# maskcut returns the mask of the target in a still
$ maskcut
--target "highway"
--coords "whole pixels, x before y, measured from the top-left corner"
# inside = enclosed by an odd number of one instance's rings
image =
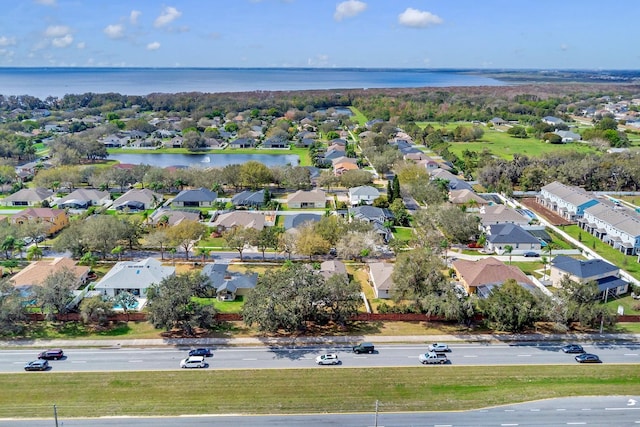
[[[355,354],[347,346],[269,347],[227,347],[213,348],[213,357],[206,358],[210,369],[270,369],[303,368],[326,369],[358,367],[396,367],[419,366],[418,355],[427,351],[427,345],[377,345],[375,354]],[[102,348],[77,348],[65,349],[65,359],[50,361],[51,368],[48,372],[149,371],[179,369],[179,361],[186,357],[189,348],[130,348],[106,347]],[[468,343],[450,345],[451,352],[447,353],[452,365],[528,365],[575,364],[574,355],[560,352],[561,343],[516,343],[508,344]],[[597,354],[604,363],[640,363],[640,343],[620,342],[609,342],[584,344],[585,351]],[[25,363],[37,357],[38,349],[0,350],[0,372],[22,372]],[[338,354],[341,362],[338,366],[316,366],[315,356],[329,352]],[[28,372],[27,375],[38,375],[40,372]],[[438,366],[425,366],[426,370]]]
[[[59,427],[118,427],[122,426],[141,427],[202,427],[207,426],[268,427],[325,427],[329,426],[354,427],[468,427],[587,426],[636,426],[640,424],[640,396],[601,396],[597,397],[578,397],[554,399],[488,408],[473,411],[439,412],[385,413],[383,401],[376,416],[373,403],[371,413],[349,414],[267,415],[263,416],[215,415],[168,417],[106,417],[90,419],[59,419]],[[0,427],[49,427],[55,425],[53,417],[46,420],[0,420]]]

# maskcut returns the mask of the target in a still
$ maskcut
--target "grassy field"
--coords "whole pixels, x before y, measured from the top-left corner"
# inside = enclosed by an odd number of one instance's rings
[[[366,116],[359,110],[355,107],[351,106],[349,108],[352,112],[354,115],[351,119],[359,124],[359,125],[364,126],[365,124],[368,120]]]
[[[229,414],[234,413],[267,414],[342,412],[372,412],[377,399],[386,411],[436,411],[473,409],[503,404],[566,396],[607,395],[632,395],[637,393],[640,373],[636,365],[616,365],[582,366],[575,365],[474,367],[453,365],[377,369],[325,368],[278,370],[231,370],[67,373],[33,373],[3,374],[0,392],[0,418],[11,417],[23,418],[52,417],[52,401],[57,405],[58,418],[113,416],[155,416],[189,414]]]
[[[514,154],[526,155],[530,157],[538,157],[546,153],[561,151],[571,151],[590,152],[595,150],[588,145],[581,143],[557,144],[547,144],[533,137],[525,138],[527,139],[514,138],[505,132],[497,131],[489,128],[483,127],[484,135],[480,141],[468,142],[450,142],[450,151],[460,157],[465,149],[472,151],[480,152],[486,148],[493,154],[504,159],[511,160]],[[471,123],[449,123],[443,126],[449,130],[453,130],[458,126],[471,126]],[[438,123],[418,122],[418,126],[425,127],[430,123],[436,130],[443,127]]]

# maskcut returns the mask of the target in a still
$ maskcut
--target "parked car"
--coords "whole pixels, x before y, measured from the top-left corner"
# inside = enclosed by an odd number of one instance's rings
[[[523,253],[523,256],[526,257],[537,257],[540,255],[536,252],[530,251],[531,252],[527,252]]]
[[[62,349],[49,349],[39,353],[38,356],[39,359],[52,360],[59,360],[63,358],[64,357],[64,353]]]
[[[26,371],[44,371],[48,369],[49,369],[49,364],[47,360],[38,359],[27,363],[24,367],[25,372]]]
[[[374,345],[368,342],[364,342],[357,345],[352,348],[353,352],[357,354],[364,353],[374,353],[375,349]]]
[[[585,351],[582,346],[575,344],[569,344],[562,347],[561,346],[561,350],[565,353],[585,353]]]
[[[205,361],[203,356],[191,356],[187,358],[182,360],[181,359],[180,366],[182,368],[204,368],[208,365]]]
[[[449,363],[449,359],[447,357],[444,353],[429,352],[427,353],[419,355],[419,361],[423,364],[444,364]]]
[[[440,352],[438,353],[446,352],[450,352],[451,350],[447,344],[437,343],[433,343],[428,346],[429,353],[430,352]]]
[[[326,354],[318,356],[317,356],[315,360],[318,365],[335,365],[340,364],[340,361],[337,354]]]
[[[585,353],[575,356],[575,360],[579,363],[601,363],[601,361],[597,355],[589,353]]]
[[[198,349],[193,349],[189,351],[188,355],[191,356],[197,356],[210,357],[213,355],[210,349],[208,348],[196,348]]]

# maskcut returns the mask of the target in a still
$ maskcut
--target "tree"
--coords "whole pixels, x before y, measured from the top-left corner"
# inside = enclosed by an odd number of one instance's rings
[[[85,323],[96,323],[102,325],[107,324],[109,316],[113,314],[112,304],[108,301],[104,301],[100,296],[95,296],[97,297],[85,298],[80,304],[80,311],[82,318]]]
[[[567,274],[560,280],[560,289],[557,296],[558,296],[564,318],[560,319],[567,326],[574,322],[578,322],[585,327],[595,327],[602,319],[606,319],[606,324],[612,324],[616,316],[612,316],[604,305],[601,305],[599,299],[600,291],[596,282],[591,282],[583,284],[570,279]]]
[[[504,253],[508,254],[509,258],[509,264],[511,264],[511,259],[513,248],[514,250],[513,246],[509,245],[505,245],[504,248]]]
[[[211,328],[215,326],[215,308],[211,305],[203,305],[191,298],[197,294],[198,290],[207,286],[208,279],[204,276],[194,272],[166,277],[161,282],[150,287],[147,292],[149,320],[156,328],[162,328],[168,331],[177,329],[192,337],[198,328]]]
[[[31,245],[27,250],[27,252],[26,257],[28,261],[37,260],[41,259],[43,255],[43,251],[41,247],[39,247],[36,245]]]
[[[277,227],[265,227],[259,231],[257,238],[257,245],[258,249],[262,252],[263,260],[265,260],[265,250],[271,248],[275,250],[278,246],[280,234],[284,233],[284,229]]]
[[[331,246],[329,242],[316,232],[313,224],[308,224],[298,227],[295,246],[296,253],[307,256],[312,260],[313,255],[327,254]]]
[[[196,249],[197,255],[201,256],[202,258],[202,263],[204,264],[206,259],[210,254],[211,253],[211,249],[209,248],[198,246]]]
[[[359,304],[357,284],[346,283],[346,279],[331,279],[327,281],[318,273],[301,265],[292,265],[279,270],[269,270],[263,275],[259,277],[256,287],[247,295],[242,313],[244,322],[250,326],[256,325],[261,332],[276,332],[280,330],[287,332],[305,331],[310,323],[323,325],[332,322],[344,324],[356,313]]]
[[[354,259],[362,258],[364,254],[368,255],[376,251],[376,246],[381,243],[381,239],[379,235],[373,231],[364,232],[354,231],[349,231],[342,235],[335,246],[338,254],[342,259]]]
[[[129,318],[129,314],[132,308],[136,306],[137,300],[135,296],[129,292],[123,291],[117,294],[114,298],[113,303],[120,307],[123,313],[127,315],[127,321]]]
[[[340,177],[340,181],[341,185],[347,188],[351,188],[366,185],[371,183],[373,178],[372,174],[368,171],[360,169],[356,169],[352,170],[349,170],[343,173]]]
[[[272,178],[271,170],[268,167],[261,163],[256,161],[249,161],[241,165],[240,171],[241,181],[244,186],[254,189],[256,189],[271,182]]]
[[[71,292],[78,286],[79,282],[74,271],[65,267],[48,275],[40,286],[36,288],[37,299],[43,313],[46,313],[47,317],[54,319],[56,315],[68,313],[68,305],[71,299]]]
[[[491,323],[494,329],[502,331],[515,332],[521,332],[532,325],[537,321],[544,319],[546,302],[544,301],[547,297],[539,292],[532,293],[521,286],[513,279],[509,279],[501,286],[493,288],[490,294],[487,298],[479,300],[480,311],[488,322]]]
[[[387,180],[387,199],[388,203],[394,202],[393,201],[394,197],[392,185],[392,181],[391,180]]]
[[[394,284],[392,296],[395,301],[408,300],[417,303],[420,299],[429,295],[437,295],[447,282],[442,272],[444,266],[441,259],[425,249],[416,249],[410,252],[404,252],[398,255],[392,274],[392,280]]]
[[[195,220],[185,220],[165,230],[172,246],[179,246],[185,251],[185,255],[187,262],[189,259],[189,252],[193,246],[195,241],[199,240],[206,231],[208,227]]]
[[[23,332],[25,324],[27,320],[26,312],[24,308],[24,298],[21,296],[20,291],[7,280],[0,280],[0,334],[5,335],[19,334]]]
[[[400,181],[397,175],[394,175],[393,179],[392,186],[393,199],[397,199],[401,198],[400,185]],[[392,199],[391,201],[390,199],[390,203],[393,201]]]
[[[16,239],[14,236],[10,235],[6,236],[0,245],[0,249],[4,251],[5,252],[5,256],[6,260],[11,258],[11,253],[14,251],[16,243]]]
[[[123,247],[118,245],[111,250],[111,254],[116,256],[119,262],[121,260],[121,256],[124,250]]]
[[[161,260],[164,260],[164,252],[168,243],[171,241],[165,229],[156,229],[155,231],[149,234],[146,238],[147,244],[152,247],[159,247],[161,254]]]
[[[527,132],[525,127],[521,126],[513,126],[507,130],[507,133],[512,136],[516,138],[527,138],[528,136]]]
[[[455,206],[450,206],[446,207],[438,207],[430,209],[429,212],[442,232],[449,241],[456,243],[467,243],[478,234],[478,227],[479,221],[478,217],[467,213]]]
[[[222,237],[225,241],[228,247],[233,249],[239,252],[240,260],[243,261],[243,253],[247,246],[252,246],[257,244],[258,240],[258,231],[255,229],[250,227],[246,228],[241,226],[237,226],[226,230],[222,233]]]

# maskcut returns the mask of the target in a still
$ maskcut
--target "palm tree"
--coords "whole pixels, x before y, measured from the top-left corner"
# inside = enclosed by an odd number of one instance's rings
[[[208,257],[211,251],[211,249],[204,247],[197,247],[196,252],[197,250],[197,254],[202,256],[202,263],[204,264],[206,256],[207,257]]]
[[[547,278],[547,274],[548,260],[546,256],[542,256],[541,259],[541,260],[543,264],[543,280],[546,280]]]
[[[513,250],[513,246],[509,245],[505,245],[504,249],[504,253],[507,253],[509,256],[509,263],[511,266],[511,255]]]
[[[0,245],[0,249],[4,251],[5,251],[5,255],[6,259],[10,259],[10,254],[15,248],[16,240],[14,236],[8,235]]]
[[[41,248],[36,245],[31,245],[27,250],[26,258],[30,261],[33,260],[38,260],[38,259],[42,258],[43,253],[42,248]]]

